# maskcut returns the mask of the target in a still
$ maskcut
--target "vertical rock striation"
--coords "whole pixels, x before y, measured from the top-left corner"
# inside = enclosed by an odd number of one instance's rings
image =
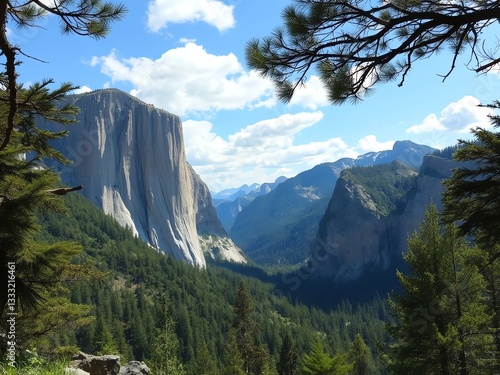
[[[117,220],[120,225],[130,228],[135,234],[155,248],[199,267],[205,267],[205,261],[198,237],[196,226],[196,204],[193,192],[192,175],[185,158],[181,121],[179,117],[147,104],[119,90],[107,89],[69,97],[70,101],[81,108],[77,124],[71,126],[68,136],[53,145],[74,163],[61,169],[63,181],[85,185],[83,193],[95,204]]]

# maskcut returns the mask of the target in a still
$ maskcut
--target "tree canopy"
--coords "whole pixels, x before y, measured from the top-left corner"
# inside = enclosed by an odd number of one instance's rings
[[[459,147],[453,157],[464,164],[460,167],[455,169],[450,179],[445,182],[446,189],[445,194],[445,218],[450,222],[457,222],[463,235],[475,235],[480,234],[481,240],[491,243],[497,243],[500,239],[500,213],[500,181],[499,176],[500,172],[500,133],[481,128],[471,130],[474,137],[472,141],[460,140]],[[493,125],[497,130],[500,126],[500,116],[494,114],[491,119]],[[495,109],[500,108],[500,102],[496,102],[488,106]]]
[[[285,102],[290,101],[296,88],[307,81],[313,67],[317,68],[321,79],[327,89],[329,101],[339,103],[349,100],[354,102],[362,98],[374,84],[399,79],[399,85],[403,85],[406,76],[416,61],[433,56],[444,48],[450,49],[452,55],[449,70],[442,75],[444,80],[453,71],[459,55],[467,50],[469,55],[468,66],[479,73],[491,70],[500,60],[496,44],[491,46],[481,39],[481,34],[500,17],[499,1],[444,1],[426,0],[422,1],[406,0],[383,1],[357,0],[296,0],[294,4],[287,6],[282,13],[284,25],[262,40],[256,39],[249,41],[246,47],[246,58],[250,67],[256,69],[264,76],[271,78],[276,85],[278,97]]]
[[[88,265],[70,263],[81,251],[81,245],[65,242],[47,244],[35,239],[39,231],[37,213],[63,209],[62,201],[55,196],[77,189],[53,190],[61,184],[59,178],[52,170],[45,168],[41,162],[45,159],[50,158],[65,162],[63,155],[50,146],[50,141],[64,136],[66,131],[51,132],[38,127],[36,121],[40,118],[63,125],[71,124],[79,108],[64,102],[65,95],[77,87],[65,82],[57,88],[52,88],[53,80],[43,79],[26,87],[20,83],[17,68],[21,62],[20,56],[31,58],[18,46],[10,42],[15,27],[38,28],[43,18],[51,14],[56,16],[61,23],[63,32],[98,38],[105,36],[109,29],[110,22],[120,19],[125,11],[124,6],[96,0],[54,0],[49,2],[38,0],[8,0],[0,2],[0,110],[0,272],[2,276],[0,290],[0,314],[4,313],[9,300],[9,310],[15,307],[18,317],[18,345],[37,335],[42,335],[55,328],[69,327],[72,319],[78,326],[90,322],[87,316],[89,309],[69,303],[65,296],[68,290],[63,287],[64,281],[89,278],[98,275],[91,271]],[[8,265],[16,266],[8,280]],[[53,313],[58,308],[58,314]]]

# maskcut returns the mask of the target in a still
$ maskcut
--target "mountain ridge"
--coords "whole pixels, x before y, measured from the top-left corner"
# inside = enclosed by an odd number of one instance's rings
[[[374,153],[368,153],[355,158],[342,158],[334,162],[322,163],[287,180],[280,184],[272,191],[266,195],[257,198],[241,210],[237,216],[234,224],[229,233],[234,242],[251,258],[258,263],[263,265],[290,264],[299,264],[308,257],[316,236],[319,222],[324,214],[333,193],[336,183],[341,172],[349,167],[372,165],[388,163],[398,160],[414,168],[418,167],[427,153],[435,152],[434,148],[409,141],[398,141],[393,144],[393,149]]]

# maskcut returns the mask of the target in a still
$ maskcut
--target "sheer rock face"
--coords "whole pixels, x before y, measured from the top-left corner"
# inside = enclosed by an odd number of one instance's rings
[[[414,179],[412,188],[408,192],[405,206],[399,211],[384,216],[377,213],[377,207],[363,186],[341,177],[338,181],[328,207],[320,224],[315,246],[310,259],[317,258],[317,276],[333,277],[340,282],[356,280],[367,270],[379,269],[386,270],[401,259],[401,254],[407,250],[407,237],[419,228],[426,209],[431,203],[442,209],[441,197],[444,190],[442,180],[451,176],[452,169],[458,166],[458,162],[430,155],[424,158],[419,174]]]
[[[63,181],[84,185],[83,194],[113,217],[124,227],[129,227],[135,234],[155,248],[197,266],[204,267],[205,261],[197,233],[196,222],[196,202],[193,192],[192,172],[186,161],[185,156],[181,121],[179,117],[154,107],[118,90],[108,89],[72,96],[68,99],[81,108],[77,124],[72,125],[68,136],[56,142],[55,147],[74,163],[62,169]]]

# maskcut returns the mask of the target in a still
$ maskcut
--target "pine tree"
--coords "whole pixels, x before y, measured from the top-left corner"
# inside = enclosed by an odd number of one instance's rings
[[[280,352],[279,360],[277,364],[278,375],[297,375],[299,372],[298,359],[298,355],[297,350],[293,341],[289,333],[287,332],[283,340],[283,343]]]
[[[244,368],[245,364],[238,347],[235,329],[231,329],[229,333],[225,351],[223,375],[246,375]]]
[[[352,366],[346,363],[344,355],[337,354],[332,358],[328,353],[325,352],[322,341],[318,339],[313,345],[310,352],[304,355],[302,362],[302,374],[307,375],[348,375],[352,367]]]
[[[252,316],[253,310],[251,296],[246,286],[243,282],[240,282],[237,292],[234,304],[234,318],[232,326],[235,331],[238,348],[244,362],[244,374],[250,374],[255,350],[255,340],[256,324]]]
[[[437,374],[441,375],[456,374],[483,374],[486,349],[491,342],[491,334],[487,334],[491,317],[486,313],[484,296],[485,284],[474,263],[469,260],[477,250],[469,247],[452,226],[441,228],[436,207],[432,205],[427,212],[419,233],[413,233],[408,242],[408,251],[403,257],[409,264],[412,272],[408,275],[397,273],[403,289],[402,295],[395,295],[390,303],[398,322],[388,329],[396,342],[391,349],[389,367],[396,374]]]
[[[150,361],[150,366],[156,375],[185,375],[186,372],[184,367],[179,358],[179,342],[175,332],[175,324],[168,311],[168,301],[165,296],[162,304],[163,310],[163,323],[161,328],[157,329],[154,335],[152,346],[152,351]]]
[[[189,368],[188,374],[193,375],[217,375],[217,368],[216,363],[213,356],[209,351],[207,346],[204,342],[200,347],[197,348],[194,358],[195,358],[193,365]]]
[[[65,33],[75,33],[82,36],[103,37],[109,29],[110,22],[121,18],[125,10],[123,6],[91,0],[75,2],[58,0],[48,3],[32,0],[22,1],[0,1],[0,62],[4,69],[0,73],[0,297],[0,314],[5,313],[9,292],[7,284],[10,267],[16,267],[11,281],[15,281],[15,304],[9,303],[9,310],[14,306],[25,317],[29,316],[35,320],[19,319],[18,331],[30,332],[19,324],[36,325],[38,334],[49,333],[61,328],[61,315],[83,322],[88,311],[84,308],[79,319],[75,314],[78,310],[75,305],[70,304],[62,284],[69,279],[74,280],[87,277],[88,268],[70,264],[72,260],[82,249],[68,242],[51,244],[39,242],[34,239],[38,231],[37,214],[53,210],[62,210],[63,206],[58,194],[65,192],[55,189],[60,183],[58,176],[52,171],[44,168],[41,162],[46,158],[66,162],[61,154],[50,147],[50,141],[64,136],[66,131],[50,132],[39,128],[36,121],[41,119],[64,126],[72,123],[78,108],[64,103],[64,96],[76,88],[68,83],[61,84],[59,88],[51,89],[53,82],[50,78],[26,87],[20,84],[17,68],[21,62],[18,56],[26,56],[18,46],[11,44],[9,30],[16,27],[37,27],[50,14],[59,17]],[[60,314],[49,314],[55,300],[62,304]],[[20,337],[17,346],[25,345]],[[2,325],[0,334],[4,334]]]
[[[495,347],[494,351],[495,365],[500,367],[500,245],[500,233],[498,229],[500,225],[500,202],[498,198],[500,194],[500,182],[498,178],[498,172],[500,168],[500,132],[488,130],[483,128],[478,128],[471,130],[475,138],[471,141],[459,140],[459,146],[453,156],[458,161],[463,162],[462,166],[454,170],[451,178],[444,183],[446,187],[444,197],[445,208],[444,213],[445,220],[450,223],[458,223],[461,235],[473,236],[474,240],[483,251],[482,259],[479,263],[480,270],[487,283],[488,308],[492,319],[491,327],[494,332]],[[491,122],[495,129],[500,128],[500,115],[491,115]],[[500,108],[500,102],[496,101],[487,107],[494,109]]]
[[[269,37],[251,40],[246,47],[246,59],[251,68],[273,81],[277,97],[286,103],[290,101],[296,89],[307,82],[313,71],[318,72],[330,102],[336,104],[349,100],[355,102],[362,99],[375,84],[398,79],[399,85],[403,85],[406,77],[419,60],[434,56],[445,46],[451,49],[450,68],[445,77],[450,75],[460,54],[468,51],[468,63],[475,72],[487,72],[494,68],[499,61],[496,44],[488,45],[488,39],[481,40],[482,33],[500,17],[500,10],[496,1],[475,1],[445,2],[436,0],[422,1],[399,1],[377,2],[369,0],[297,0],[289,4],[282,13],[283,26],[275,28]],[[482,55],[481,59],[473,58]]]
[[[357,333],[348,354],[349,361],[352,363],[353,369],[350,375],[373,375],[378,373],[370,348],[366,345],[361,335]]]
[[[465,162],[461,167],[454,169],[451,179],[445,181],[445,188],[444,201],[445,205],[444,216],[447,221],[451,223],[457,222],[462,235],[474,235],[478,230],[481,232],[482,242],[493,244],[500,242],[500,202],[498,198],[500,194],[500,182],[498,178],[498,172],[500,168],[500,132],[495,132],[481,128],[471,130],[474,137],[472,141],[459,140],[459,147],[453,156],[456,161]],[[500,115],[490,116],[492,124],[497,130],[500,126]],[[494,109],[500,108],[500,102],[497,101],[488,106]],[[491,254],[496,257],[500,254]]]

